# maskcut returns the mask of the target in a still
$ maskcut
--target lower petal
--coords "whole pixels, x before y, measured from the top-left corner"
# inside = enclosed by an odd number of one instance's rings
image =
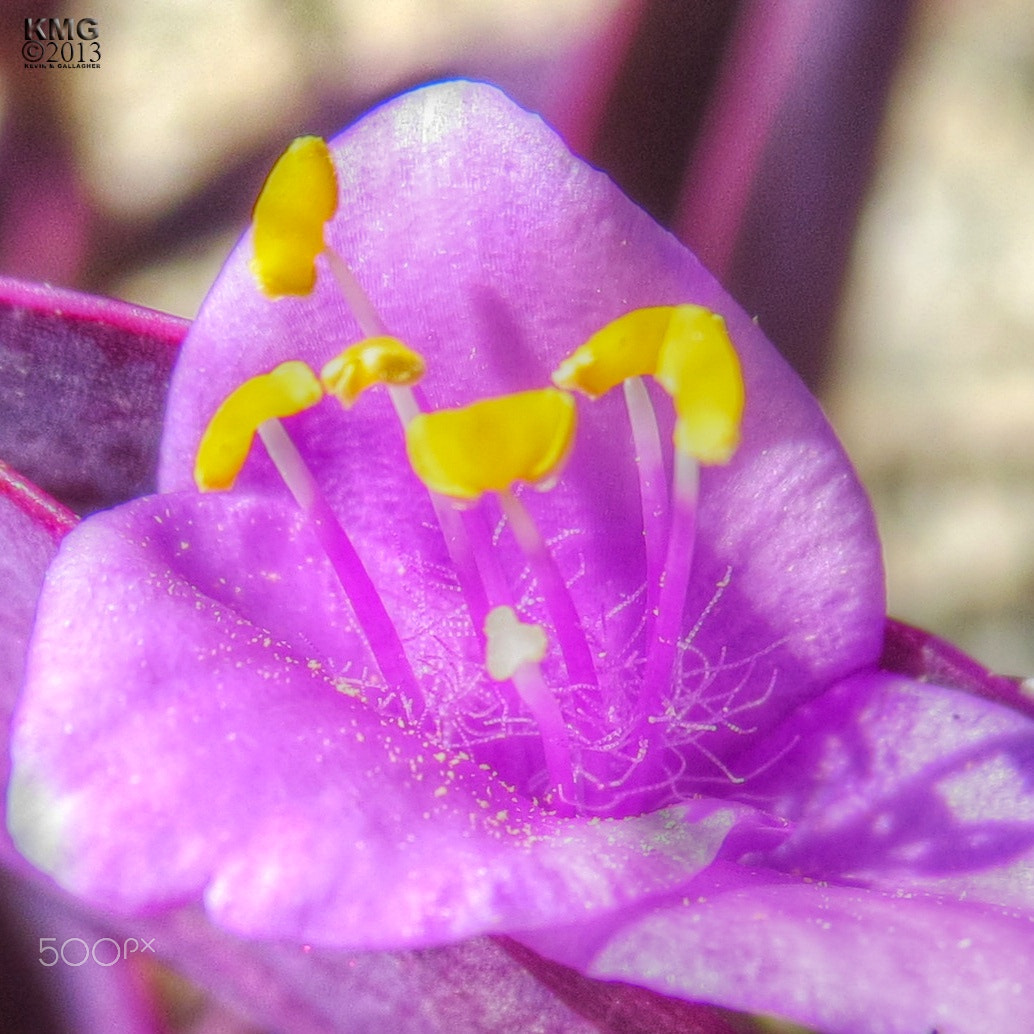
[[[48,575],[29,661],[30,676],[14,729],[9,823],[20,848],[63,885],[96,904],[123,912],[151,911],[203,897],[216,920],[242,933],[365,949],[443,943],[482,932],[533,928],[638,905],[683,884],[720,854],[765,851],[786,831],[747,806],[702,799],[628,820],[560,820],[467,750],[441,744],[376,699],[377,682],[363,682],[363,646],[314,542],[293,513],[264,500],[158,496],[95,516],[69,536]],[[275,546],[280,567],[265,569],[263,552]]]
[[[751,761],[762,770],[748,798],[795,823],[795,834],[764,860],[780,870],[865,885],[893,893],[924,892],[1016,909],[1034,916],[1031,876],[1034,866],[1034,723],[1025,714],[958,690],[883,672],[849,678],[786,722],[767,748],[770,753],[789,745],[776,763],[766,768],[760,752]]]
[[[1034,925],[1008,911],[920,896],[899,896],[717,865],[694,882],[683,895],[624,925],[587,924],[559,935],[537,934],[520,938],[537,951],[598,979],[628,981],[674,996],[783,1017],[832,1034],[913,1034],[923,1031],[1024,1034],[1034,1028],[1034,1001],[1029,961]]]

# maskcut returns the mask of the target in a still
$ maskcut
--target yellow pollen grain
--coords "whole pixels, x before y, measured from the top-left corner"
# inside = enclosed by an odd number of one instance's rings
[[[561,363],[551,377],[557,386],[582,393],[596,399],[631,377],[653,374],[657,366],[658,354],[666,336],[671,319],[671,306],[663,306],[634,310],[616,319],[598,331]]]
[[[674,436],[676,447],[705,464],[724,464],[731,458],[738,445],[745,398],[744,384],[739,359],[721,317],[700,306],[676,306],[669,332],[661,352],[655,377],[673,398],[678,419]]]
[[[726,464],[738,446],[745,394],[740,362],[722,317],[701,305],[685,304],[633,310],[608,324],[567,357],[553,373],[553,382],[562,388],[581,392],[594,400],[628,379],[650,375],[672,396],[677,418],[673,441],[679,450],[703,464]]]

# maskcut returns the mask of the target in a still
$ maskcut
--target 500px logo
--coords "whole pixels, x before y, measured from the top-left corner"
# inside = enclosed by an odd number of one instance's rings
[[[60,961],[69,966],[78,967],[92,959],[95,964],[105,967],[109,967],[135,953],[155,953],[154,938],[148,939],[127,938],[122,944],[110,937],[102,937],[93,942],[92,947],[84,939],[77,937],[68,938],[61,945],[59,949],[49,942],[57,942],[57,937],[40,937],[40,964],[46,967],[52,967]]]
[[[101,53],[97,18],[62,18],[24,18],[24,41],[21,50],[27,68],[99,68]]]

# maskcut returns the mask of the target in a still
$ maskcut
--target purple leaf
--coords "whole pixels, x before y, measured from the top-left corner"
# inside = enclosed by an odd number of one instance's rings
[[[169,373],[188,324],[181,319],[115,301],[0,277],[0,395],[5,403],[0,428],[0,458],[77,512],[86,512],[114,504],[153,488],[154,462]]]

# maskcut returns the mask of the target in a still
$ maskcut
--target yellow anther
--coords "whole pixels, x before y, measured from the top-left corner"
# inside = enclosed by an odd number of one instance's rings
[[[264,293],[270,297],[309,294],[315,283],[315,258],[324,250],[324,226],[337,210],[337,181],[329,149],[320,137],[307,136],[296,139],[278,160],[271,171],[254,208],[253,225],[254,256],[251,267]]]
[[[486,669],[492,679],[502,682],[513,677],[524,664],[537,664],[544,659],[548,645],[546,633],[540,625],[520,621],[512,607],[498,605],[487,614],[484,624],[486,639]]]
[[[378,384],[402,387],[412,386],[419,382],[426,370],[422,356],[394,337],[383,336],[369,338],[350,346],[324,366],[320,374],[320,379],[327,393],[335,396],[347,407],[352,405],[364,390]]]
[[[418,477],[433,491],[456,499],[473,500],[488,492],[507,492],[519,481],[545,486],[559,471],[575,438],[576,411],[573,396],[552,387],[486,399],[464,407],[428,412],[413,418],[406,430],[408,457]]]
[[[552,375],[555,384],[596,398],[629,378],[651,374],[673,398],[677,417],[674,439],[677,448],[705,464],[725,463],[730,459],[738,443],[744,400],[744,388],[739,360],[721,317],[702,306],[687,304],[633,310],[604,327],[567,358]]]
[[[195,466],[195,482],[201,491],[219,491],[231,488],[246,460],[258,427],[267,420],[294,415],[315,405],[323,396],[322,387],[310,367],[299,360],[281,364],[269,373],[249,379],[228,396],[219,407],[207,427],[199,445]]]
[[[674,438],[676,447],[704,464],[722,464],[729,461],[739,443],[739,431],[744,405],[744,387],[739,359],[721,317],[699,306],[682,305],[674,309],[668,334],[660,355],[655,377],[673,398],[677,416]]]
[[[613,321],[594,334],[559,366],[552,376],[553,382],[559,387],[578,391],[594,399],[599,397],[629,378],[653,374],[657,368],[658,356],[667,335],[671,319],[672,307],[665,306],[634,310]]]

